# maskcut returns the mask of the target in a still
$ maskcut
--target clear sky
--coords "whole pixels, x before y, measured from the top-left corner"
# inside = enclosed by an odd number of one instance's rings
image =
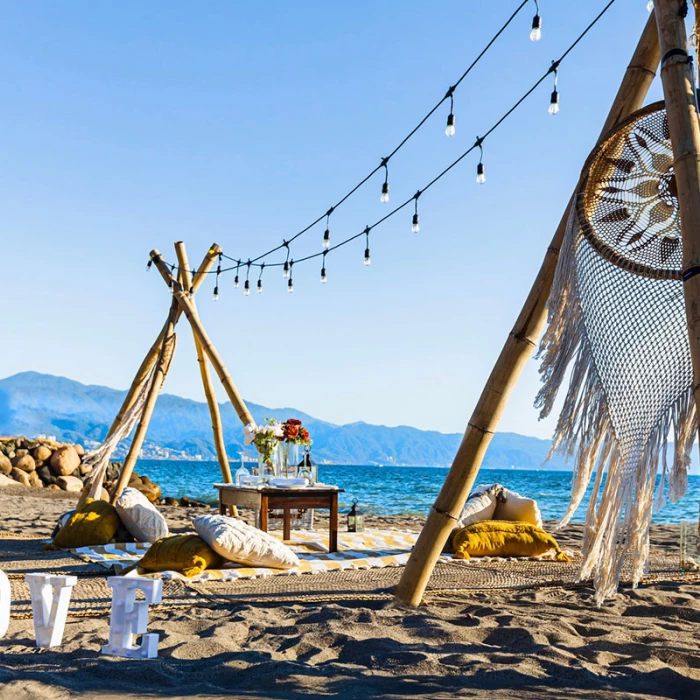
[[[155,247],[173,260],[172,243],[182,238],[196,262],[214,240],[232,257],[255,257],[315,219],[385,156],[455,81],[518,3],[477,0],[439,4],[409,0],[349,2],[143,2],[121,0],[108,2],[3,2],[0,29],[0,245],[4,299],[1,324],[0,377],[29,369],[125,389],[165,318],[171,297],[156,271],[145,273],[148,251]],[[549,80],[484,143],[487,184],[475,184],[476,158],[469,157],[420,200],[421,232],[412,235],[408,209],[371,233],[372,267],[363,267],[363,239],[328,256],[328,285],[320,285],[317,261],[296,268],[294,294],[288,294],[279,269],[266,270],[264,294],[244,298],[230,275],[222,277],[220,301],[211,301],[213,279],[198,295],[200,314],[245,398],[270,406],[293,406],[336,424],[357,421],[461,432],[527,293],[582,166],[594,142],[647,17],[645,0],[620,0],[560,67],[561,114],[548,115]],[[536,44],[528,39],[535,3],[526,8],[455,94],[456,136],[445,137],[446,105],[390,163],[391,205],[412,195],[475,140],[544,72],[606,3],[540,0],[544,37]],[[356,232],[388,211],[379,201],[382,178],[379,174],[331,217],[334,241]],[[538,387],[537,365],[531,360],[500,428],[549,438],[553,422],[539,423],[532,402]],[[183,319],[176,360],[165,387],[168,392],[203,400],[191,335]],[[294,244],[293,257],[321,250],[322,224]],[[649,100],[662,96],[657,82]]]

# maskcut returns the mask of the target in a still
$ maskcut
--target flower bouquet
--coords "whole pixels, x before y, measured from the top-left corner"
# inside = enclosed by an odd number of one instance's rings
[[[295,476],[299,459],[298,452],[299,445],[308,446],[312,444],[308,430],[303,427],[301,419],[288,418],[281,426],[282,435],[279,439],[281,443],[281,450],[279,454],[280,460],[280,476],[284,473],[284,477]]]
[[[280,443],[284,439],[283,424],[273,419],[266,419],[265,424],[258,426],[253,422],[244,427],[244,443],[247,447],[252,444],[257,448],[261,476],[269,478],[276,476],[275,463],[275,459]]]

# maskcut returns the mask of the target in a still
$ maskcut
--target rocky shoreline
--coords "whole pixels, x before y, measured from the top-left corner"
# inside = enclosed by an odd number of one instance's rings
[[[18,485],[80,494],[86,481],[93,467],[85,462],[86,454],[84,447],[79,444],[61,443],[49,438],[8,437],[4,436],[0,438],[0,487]],[[142,492],[151,502],[169,505],[181,505],[178,500],[170,498],[162,498],[161,488],[146,476],[133,472],[128,485]],[[109,494],[114,487],[121,471],[122,463],[113,461],[107,470],[102,496],[102,500],[109,500]]]

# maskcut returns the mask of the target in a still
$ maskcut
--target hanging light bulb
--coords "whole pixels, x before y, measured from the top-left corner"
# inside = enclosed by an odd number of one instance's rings
[[[537,0],[535,0],[536,9],[536,13],[532,21],[532,27],[531,31],[530,36],[531,41],[536,42],[540,40],[542,35],[542,19],[539,13],[539,6]]]
[[[288,291],[289,293],[293,293],[294,292],[293,279],[291,278],[289,278],[288,285]]]
[[[418,233],[420,230],[419,220],[419,216],[417,213],[413,215],[411,231],[414,233]]]
[[[548,110],[549,114],[555,115],[559,113],[559,92],[555,89],[551,94],[549,107]]]
[[[447,118],[447,123],[445,131],[446,136],[451,137],[455,135],[455,125],[454,104],[453,95],[455,87],[452,85],[448,91],[447,95],[450,99],[450,110],[449,114]]]
[[[239,268],[241,264],[241,260],[237,260],[236,270],[236,274],[234,280],[234,287],[237,288],[239,287]]]
[[[382,161],[382,165],[385,169],[385,180],[382,186],[380,201],[382,203],[389,203],[389,194],[388,171],[388,158],[384,158]]]
[[[243,291],[244,296],[249,296],[250,294],[250,284],[248,279],[246,279],[244,285],[244,293]]]
[[[364,265],[366,266],[370,266],[371,264],[370,249],[366,247],[364,257]]]
[[[257,284],[257,291],[260,295],[263,292],[262,281],[261,279],[258,279]]]
[[[477,166],[477,173],[476,182],[480,184],[484,184],[486,180],[483,163],[479,162]]]
[[[153,264],[153,260],[152,258],[148,261],[146,269],[148,272],[151,268]]]
[[[414,233],[418,233],[420,230],[418,210],[418,198],[420,197],[421,191],[419,190],[414,196],[414,214],[412,218],[412,222],[411,231]]]
[[[219,287],[217,286],[215,286],[213,294],[213,299],[214,301],[218,301],[219,297]]]
[[[335,207],[331,207],[328,211],[326,215],[327,219],[326,225],[326,229],[324,233],[322,244],[323,249],[330,249],[330,235],[329,218]]]
[[[558,69],[559,63],[554,61],[553,61],[550,69],[554,74],[554,80],[553,91],[551,94],[548,112],[553,115],[558,114],[559,110],[558,76]]]
[[[327,282],[327,277],[325,264],[327,251],[323,251],[323,260],[320,280],[322,284],[326,284]]]
[[[654,0],[648,0],[646,7],[647,11],[651,13],[654,9]]]
[[[388,203],[389,201],[389,183],[385,181],[382,186],[382,188],[380,200],[381,203]]]
[[[289,279],[290,275],[290,269],[289,262],[285,261],[283,268],[283,278],[285,279]]]

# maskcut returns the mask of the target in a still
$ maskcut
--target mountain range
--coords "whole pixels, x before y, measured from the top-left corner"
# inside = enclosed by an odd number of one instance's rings
[[[33,372],[23,372],[0,380],[0,434],[34,436],[42,434],[55,436],[59,440],[92,446],[102,441],[127,392],[101,386],[87,385],[67,378]],[[449,466],[463,435],[421,430],[409,426],[389,427],[362,422],[340,425],[321,420],[293,408],[271,408],[248,402],[248,407],[257,423],[267,418],[286,419],[292,416],[301,419],[313,438],[313,455],[316,460],[342,464],[383,464],[435,466]],[[149,428],[143,456],[188,457],[199,455],[206,459],[215,458],[208,407],[203,403],[164,393],[159,397]],[[544,461],[551,445],[549,441],[512,433],[497,433],[492,441],[483,466],[494,468],[539,468]],[[242,426],[229,402],[220,405],[228,455],[237,456],[243,445]],[[563,458],[556,456],[548,465],[548,469],[568,469]]]

